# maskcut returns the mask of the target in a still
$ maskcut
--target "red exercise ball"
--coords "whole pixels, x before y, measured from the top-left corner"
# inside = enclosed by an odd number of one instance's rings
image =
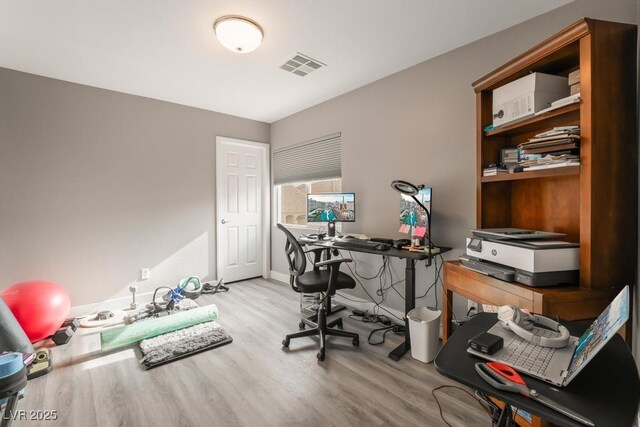
[[[70,310],[70,298],[65,289],[55,283],[44,281],[30,281],[13,285],[2,292],[2,297],[10,309],[32,343],[36,342],[49,337],[59,329],[69,314]]]

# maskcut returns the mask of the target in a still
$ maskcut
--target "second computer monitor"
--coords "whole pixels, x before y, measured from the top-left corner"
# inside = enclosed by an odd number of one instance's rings
[[[355,193],[325,193],[321,194],[307,194],[307,222],[353,222],[356,220],[355,201]]]
[[[428,229],[429,225],[428,221],[428,217],[424,210],[418,205],[412,197],[401,193],[401,203],[399,220],[401,225],[407,225],[415,227],[424,227]],[[415,197],[431,212],[432,189],[429,186],[421,189]]]

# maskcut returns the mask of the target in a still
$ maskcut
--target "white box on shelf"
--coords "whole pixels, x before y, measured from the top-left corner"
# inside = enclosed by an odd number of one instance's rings
[[[533,73],[493,90],[493,126],[497,127],[511,122],[532,116],[537,112],[550,106],[551,102],[565,97],[569,95],[568,77],[539,73]]]

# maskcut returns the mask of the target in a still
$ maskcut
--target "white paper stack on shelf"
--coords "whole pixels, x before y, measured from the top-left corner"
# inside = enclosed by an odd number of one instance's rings
[[[555,127],[548,131],[537,134],[533,137],[518,145],[524,154],[543,154],[563,151],[578,150],[580,141],[580,127],[576,125],[572,126],[567,126]]]
[[[534,170],[554,168],[570,166],[576,166],[580,164],[580,160],[578,155],[568,154],[554,155],[550,154],[538,159],[522,163],[523,171],[530,171]]]
[[[567,105],[580,102],[580,94],[579,92],[564,98],[551,102],[551,105],[549,107],[539,111],[534,114],[539,115],[556,109]]]

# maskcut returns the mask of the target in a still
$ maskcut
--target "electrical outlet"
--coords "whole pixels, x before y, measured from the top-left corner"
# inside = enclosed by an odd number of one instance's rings
[[[141,280],[146,280],[150,278],[150,269],[148,268],[142,268],[141,271]]]

